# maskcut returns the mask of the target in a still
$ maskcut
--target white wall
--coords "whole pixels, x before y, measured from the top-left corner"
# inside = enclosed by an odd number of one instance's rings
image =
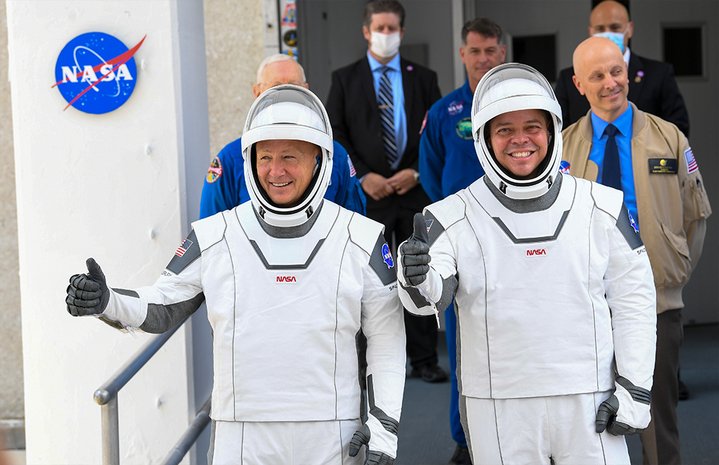
[[[129,288],[151,283],[159,275],[187,230],[187,220],[196,216],[196,211],[189,212],[185,192],[196,197],[201,181],[207,158],[200,172],[187,172],[185,143],[193,131],[200,141],[207,140],[206,104],[194,102],[194,107],[183,108],[183,86],[203,81],[192,77],[205,74],[204,61],[192,63],[192,52],[186,53],[179,47],[203,36],[191,33],[199,21],[185,21],[180,36],[178,16],[193,12],[184,0],[145,1],[111,0],[100,2],[74,1],[8,0],[7,9],[17,195],[26,417],[27,464],[100,464],[100,409],[92,400],[93,392],[152,335],[123,334],[91,318],[71,318],[65,310],[64,297],[68,276],[84,271],[84,258],[93,255],[104,268],[111,286]],[[145,464],[159,461],[184,431],[195,408],[191,388],[189,328],[182,328],[119,396],[122,464]],[[103,115],[84,114],[72,108],[62,111],[66,103],[54,87],[54,67],[60,49],[74,36],[91,31],[107,32],[131,47],[147,33],[147,39],[135,56],[139,75],[134,93],[125,106]]]

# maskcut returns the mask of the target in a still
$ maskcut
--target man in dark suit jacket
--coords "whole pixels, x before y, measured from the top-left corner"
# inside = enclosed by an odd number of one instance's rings
[[[347,149],[367,197],[367,216],[385,225],[385,236],[389,244],[399,244],[413,233],[413,215],[430,202],[419,183],[418,164],[418,150],[421,130],[426,113],[432,104],[441,97],[435,72],[399,57],[399,45],[404,32],[404,8],[397,0],[374,0],[367,3],[362,31],[368,43],[368,54],[356,62],[333,72],[331,86],[326,107],[331,120],[335,139]],[[429,382],[446,381],[447,375],[437,364],[437,329],[435,319],[410,315],[406,311],[407,351],[412,367],[412,374]],[[382,96],[381,87],[386,72],[392,92],[386,93],[393,103],[380,103]],[[392,155],[388,155],[387,137],[395,147]],[[382,120],[383,116],[394,122],[388,127]]]
[[[688,137],[689,133],[689,117],[685,104],[674,77],[673,67],[669,64],[639,56],[629,50],[628,43],[633,33],[633,22],[629,20],[628,10],[621,4],[612,0],[599,2],[592,11],[590,16],[589,35],[599,34],[608,37],[620,46],[628,63],[629,89],[628,99],[643,111],[650,113],[674,124]],[[563,127],[568,127],[588,112],[590,107],[586,98],[579,94],[573,82],[574,68],[570,67],[560,71],[555,87],[555,92],[563,112]]]

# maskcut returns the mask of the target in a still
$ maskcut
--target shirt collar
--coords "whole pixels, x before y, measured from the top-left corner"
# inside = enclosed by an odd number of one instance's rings
[[[611,122],[618,130],[619,134],[623,136],[627,136],[630,134],[633,115],[632,105],[628,105],[627,109],[621,115]],[[593,112],[591,112],[591,120],[593,131],[593,137],[596,139],[600,139],[603,135],[606,128],[610,122],[605,121],[599,117]]]
[[[384,65],[378,61],[372,56],[368,49],[367,56],[371,70],[374,74],[379,69],[385,66],[391,69],[391,70],[399,72],[400,70],[400,57],[399,53],[394,56],[386,65]]]
[[[628,66],[631,55],[631,52],[628,46],[626,49],[623,55],[624,60],[627,65]]]

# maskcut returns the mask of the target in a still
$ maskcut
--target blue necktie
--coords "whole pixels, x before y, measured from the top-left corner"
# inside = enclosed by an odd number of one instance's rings
[[[615,136],[619,130],[614,125],[609,124],[604,131],[607,135],[602,172],[602,184],[611,187],[622,190],[621,179],[621,173],[618,148],[616,142]]]
[[[394,110],[392,86],[388,74],[390,68],[386,66],[382,68],[382,74],[379,85],[378,105],[379,107],[382,127],[383,139],[383,143],[387,160],[390,166],[394,168],[398,159],[398,155],[394,123]]]

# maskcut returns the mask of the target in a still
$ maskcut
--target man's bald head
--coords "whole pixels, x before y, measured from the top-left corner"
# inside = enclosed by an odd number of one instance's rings
[[[304,70],[300,64],[291,57],[283,54],[275,54],[264,59],[259,65],[257,73],[257,81],[253,86],[252,90],[255,98],[268,89],[283,84],[293,84],[308,88],[306,81]]]
[[[605,0],[596,5],[591,12],[589,20],[589,35],[591,36],[598,33],[615,32],[624,34],[624,46],[626,47],[633,34],[633,22],[630,21],[629,14],[625,6],[618,2],[613,0]]]
[[[620,50],[611,40],[601,37],[590,37],[578,45],[573,54],[574,77],[573,81],[580,94],[585,95],[589,102],[592,110],[595,114],[606,121],[610,122],[623,113],[627,106],[628,80],[627,67]]]

